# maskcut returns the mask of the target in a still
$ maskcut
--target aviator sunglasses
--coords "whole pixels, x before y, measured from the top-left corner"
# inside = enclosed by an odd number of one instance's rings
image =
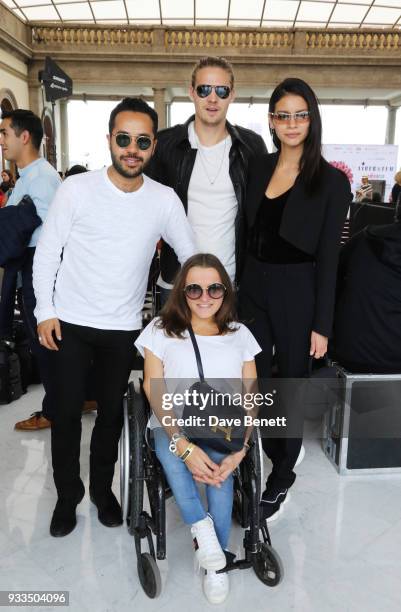
[[[126,133],[118,133],[114,134],[117,145],[121,148],[125,148],[129,146],[134,139],[136,143],[139,150],[145,151],[150,148],[152,144],[152,140],[150,137],[143,135],[136,136],[132,136]]]
[[[310,111],[301,111],[293,113],[290,113],[282,111],[277,112],[269,112],[268,115],[278,123],[281,124],[289,124],[292,118],[296,123],[306,123],[310,118]]]
[[[214,90],[217,96],[222,99],[226,99],[230,95],[231,89],[229,86],[219,85],[214,86],[206,84],[197,85],[196,89],[197,95],[201,98],[205,98],[211,94],[212,90]]]
[[[188,299],[194,300],[199,299],[202,295],[205,290],[207,294],[211,299],[218,299],[223,298],[226,292],[226,288],[223,284],[219,283],[213,283],[204,290],[199,284],[190,284],[186,286],[183,291]]]

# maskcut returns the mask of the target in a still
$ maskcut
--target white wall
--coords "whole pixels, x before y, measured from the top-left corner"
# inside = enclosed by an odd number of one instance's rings
[[[17,101],[19,108],[24,108],[29,109],[29,97],[27,77],[28,73],[28,69],[26,65],[4,50],[0,48],[0,89],[10,89]]]

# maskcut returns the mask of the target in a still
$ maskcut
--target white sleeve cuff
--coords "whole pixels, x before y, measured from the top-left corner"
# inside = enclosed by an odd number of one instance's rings
[[[36,320],[38,325],[44,321],[55,318],[57,318],[57,315],[54,308],[45,308],[43,309],[35,309],[35,312],[34,312]]]

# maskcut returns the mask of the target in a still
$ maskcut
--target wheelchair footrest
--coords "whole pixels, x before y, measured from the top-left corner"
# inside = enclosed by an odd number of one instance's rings
[[[215,573],[225,573],[237,569],[246,569],[252,566],[251,562],[245,559],[235,561],[236,555],[228,551],[224,551],[226,558],[226,566],[220,570]]]

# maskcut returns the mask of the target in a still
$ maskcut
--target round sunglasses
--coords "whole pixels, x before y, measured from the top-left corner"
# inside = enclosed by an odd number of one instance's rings
[[[199,284],[192,283],[186,286],[183,291],[187,298],[193,300],[200,299],[205,290],[208,296],[212,299],[218,299],[223,298],[227,290],[225,286],[221,283],[214,283],[210,285],[204,290]]]
[[[142,135],[138,136],[132,136],[126,133],[118,133],[113,135],[115,138],[117,145],[121,148],[125,148],[129,146],[133,140],[135,141],[137,146],[140,150],[144,151],[150,148],[152,144],[152,140],[150,137]]]
[[[196,89],[197,95],[201,98],[205,98],[211,94],[212,90],[214,90],[217,96],[222,99],[226,99],[230,95],[231,89],[229,86],[224,86],[220,85],[214,86],[206,84],[197,85]]]

